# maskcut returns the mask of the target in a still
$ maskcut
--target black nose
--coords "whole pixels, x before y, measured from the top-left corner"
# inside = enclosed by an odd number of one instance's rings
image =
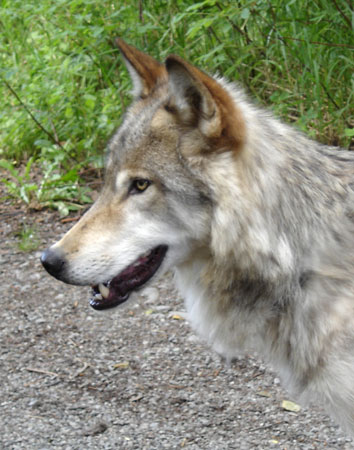
[[[49,248],[48,247],[41,255],[40,259],[42,264],[49,274],[53,276],[59,280],[63,274],[63,270],[65,265],[65,259],[60,251]]]

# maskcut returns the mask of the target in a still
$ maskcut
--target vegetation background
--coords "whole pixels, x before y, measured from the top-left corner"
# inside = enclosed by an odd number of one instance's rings
[[[197,2],[190,0],[110,0],[1,0],[0,5],[0,164],[4,174],[2,179],[9,195],[35,208],[47,206],[56,208],[65,215],[91,201],[87,175],[103,167],[105,141],[119,124],[121,115],[129,101],[130,81],[112,40],[119,36],[162,61],[170,53],[177,53],[207,71],[221,73],[230,79],[239,81],[259,103],[271,107],[276,114],[322,142],[349,148],[353,145],[353,58],[354,42],[353,37],[354,15],[350,0],[228,0],[224,1],[208,0]]]

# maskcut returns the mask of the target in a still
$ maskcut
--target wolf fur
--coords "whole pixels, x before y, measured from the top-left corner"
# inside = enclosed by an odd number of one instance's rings
[[[324,146],[311,140],[252,103],[238,86],[220,77],[210,77],[177,56],[171,55],[163,65],[119,39],[118,43],[133,81],[134,101],[126,114],[122,125],[110,140],[105,182],[101,195],[89,211],[50,251],[60,254],[64,262],[58,278],[71,284],[94,285],[111,279],[143,253],[160,244],[168,244],[168,252],[154,278],[173,268],[177,286],[184,298],[190,321],[195,329],[220,353],[231,358],[251,349],[261,355],[278,370],[286,387],[302,401],[319,401],[342,425],[354,435],[354,155],[350,152]],[[144,192],[131,196],[129,189],[132,179],[149,179],[151,183]]]

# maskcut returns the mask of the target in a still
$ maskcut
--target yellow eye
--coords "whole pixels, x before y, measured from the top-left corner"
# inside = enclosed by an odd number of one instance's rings
[[[148,181],[146,180],[136,180],[136,188],[140,191],[144,191],[148,186]]]
[[[132,186],[132,191],[136,193],[140,193],[144,191],[148,188],[151,183],[149,180],[143,179],[136,179],[138,180],[134,180]]]

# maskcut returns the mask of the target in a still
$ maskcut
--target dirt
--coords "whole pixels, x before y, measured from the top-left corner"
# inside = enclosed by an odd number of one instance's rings
[[[276,374],[259,359],[249,356],[239,359],[229,366],[194,335],[183,315],[183,302],[173,288],[170,275],[161,280],[135,303],[128,303],[127,307],[103,313],[95,311],[88,305],[89,289],[61,284],[45,273],[39,262],[40,250],[56,240],[77,220],[73,216],[63,223],[57,215],[47,211],[29,213],[21,207],[7,201],[1,202],[0,249],[1,305],[0,340],[0,404],[1,422],[0,449],[241,449],[353,449],[352,441],[318,408],[303,408],[298,412],[287,411],[282,406],[282,400],[293,400],[281,388]],[[40,244],[37,250],[27,253],[19,251],[16,233],[24,224],[36,228]]]

